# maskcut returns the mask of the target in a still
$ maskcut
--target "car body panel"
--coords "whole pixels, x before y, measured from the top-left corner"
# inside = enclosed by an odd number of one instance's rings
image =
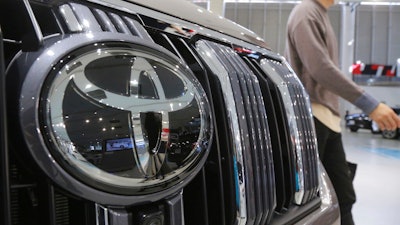
[[[27,182],[22,188],[41,201],[50,202],[53,211],[48,211],[39,204],[27,206],[15,199],[17,208],[34,207],[24,213],[13,211],[23,224],[37,210],[52,218],[33,218],[31,224],[55,224],[54,220],[60,217],[68,218],[68,224],[101,224],[111,221],[118,221],[117,225],[145,224],[149,222],[178,225],[183,224],[301,224],[316,225],[320,224],[337,225],[340,218],[337,199],[331,183],[319,161],[309,99],[300,82],[284,58],[270,50],[256,34],[232,22],[184,1],[131,1],[109,0],[71,1],[33,1],[29,4],[14,6],[35,12],[24,18],[30,22],[36,35],[25,37],[23,46],[27,39],[35,43],[31,49],[13,49],[14,36],[20,37],[9,28],[23,26],[15,20],[0,21],[7,31],[7,80],[10,84],[7,93],[10,109],[8,115],[13,126],[10,151],[18,152],[29,165],[22,165],[12,157],[11,164],[25,172],[25,166],[32,169],[28,180],[23,173],[12,182]],[[183,83],[195,82],[204,88],[203,96],[212,104],[206,111],[211,114],[213,128],[206,133],[213,136],[206,144],[211,145],[209,155],[198,162],[197,167],[188,175],[176,176],[176,185],[163,184],[159,191],[140,190],[134,193],[130,190],[123,192],[115,191],[120,189],[107,189],[110,184],[102,185],[76,175],[75,166],[85,163],[86,170],[111,177],[94,167],[104,158],[98,153],[105,146],[107,155],[116,160],[114,153],[122,152],[139,154],[146,146],[148,135],[142,131],[158,128],[144,128],[150,122],[143,119],[147,113],[164,115],[163,126],[171,121],[179,121],[181,116],[171,116],[169,110],[179,105],[171,104],[157,112],[157,104],[150,104],[129,119],[134,135],[126,142],[116,142],[117,145],[91,145],[90,150],[96,150],[96,154],[84,154],[72,145],[67,145],[69,151],[64,154],[80,160],[65,163],[63,156],[57,155],[56,138],[48,140],[52,125],[44,126],[50,121],[43,115],[52,111],[43,107],[52,100],[42,93],[50,92],[51,78],[64,71],[63,76],[68,77],[68,72],[80,67],[85,68],[68,78],[74,80],[92,62],[84,57],[79,61],[69,64],[69,60],[93,50],[97,45],[123,49],[113,52],[118,60],[124,59],[124,46],[141,49],[145,47],[159,53],[153,55],[156,62],[164,57],[174,59],[177,68],[182,68],[197,79],[183,79]],[[172,126],[155,132],[161,143],[169,145],[169,166],[177,160],[185,161],[186,157],[181,157],[182,149],[189,148],[195,153],[205,151],[199,145],[188,142],[192,134],[205,127],[204,121],[193,117],[183,129],[176,129]],[[92,102],[103,107],[101,101],[83,91],[93,86],[65,82],[76,92],[79,100]],[[147,82],[160,82],[154,86],[161,93],[166,90],[172,91],[179,88],[164,88],[157,77],[164,76],[142,65],[143,76],[153,75]],[[160,171],[147,174],[138,184],[149,182],[163,182],[165,167],[156,167]],[[122,95],[112,94],[107,85],[118,79],[111,71],[112,79],[99,87],[107,104],[107,95],[117,99]],[[140,156],[124,161],[118,169],[113,162],[112,172],[118,172],[127,166],[142,162]],[[70,116],[59,113],[60,122],[53,126],[65,127]],[[64,211],[67,216],[52,213],[58,209],[64,210],[76,207],[81,210]],[[56,200],[57,196],[71,205],[65,207]],[[8,186],[6,176],[2,176],[4,183],[15,192],[16,185]],[[65,104],[56,104],[55,111],[63,110]],[[55,128],[67,137],[71,134],[63,129]],[[133,175],[127,172],[121,174],[122,179]],[[13,8],[9,0],[3,9]],[[103,54],[103,48],[99,47],[98,55]],[[110,103],[104,107],[115,109]],[[10,204],[5,202],[5,209],[9,209]],[[89,84],[88,79],[80,79]],[[103,140],[115,140],[109,137]],[[100,139],[102,132],[97,132]]]
[[[187,1],[174,0],[168,1],[168,3],[158,0],[129,0],[155,10],[160,11],[181,19],[219,32],[231,36],[244,40],[248,42],[255,43],[259,44],[265,47],[267,46],[260,36],[248,29],[240,25],[217,14],[195,5]]]

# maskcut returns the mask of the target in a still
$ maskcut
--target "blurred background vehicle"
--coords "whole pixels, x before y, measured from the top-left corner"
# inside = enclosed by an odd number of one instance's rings
[[[345,117],[345,126],[351,130],[349,131],[356,132],[360,129],[365,129],[369,130],[373,133],[379,133],[381,132],[379,128],[376,123],[371,120],[366,114],[362,113],[351,113],[346,112]]]

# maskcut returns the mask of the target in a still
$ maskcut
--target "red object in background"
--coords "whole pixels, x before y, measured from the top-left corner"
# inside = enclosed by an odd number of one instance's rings
[[[396,66],[392,66],[390,69],[386,70],[385,76],[389,76],[392,77],[396,76],[396,68],[397,70]]]
[[[366,75],[385,76],[392,77],[396,76],[396,69],[397,71],[396,65],[392,65],[374,64],[369,64],[357,63],[352,65],[352,74],[355,75]]]
[[[362,65],[359,63],[355,64],[353,64],[352,67],[352,73],[353,75],[357,75],[362,74],[362,68],[361,70]]]

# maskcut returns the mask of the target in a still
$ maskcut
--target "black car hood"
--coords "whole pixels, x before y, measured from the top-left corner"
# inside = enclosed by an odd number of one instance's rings
[[[167,0],[169,1],[161,0],[127,0],[129,1],[157,11],[162,12],[189,22],[208,28],[251,43],[259,45],[259,46],[268,47],[264,40],[258,36],[258,35],[234,22],[227,19],[217,14],[200,7],[190,2],[181,0]]]

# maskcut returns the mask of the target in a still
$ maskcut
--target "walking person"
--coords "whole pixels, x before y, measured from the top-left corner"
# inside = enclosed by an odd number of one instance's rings
[[[328,8],[339,1],[333,0],[304,0],[293,9],[289,17],[287,27],[287,36],[285,56],[302,82],[310,97],[317,135],[319,154],[322,162],[332,182],[339,201],[342,225],[354,225],[351,209],[356,200],[354,188],[352,182],[352,176],[346,158],[342,142],[339,107],[339,97],[343,98],[359,108],[378,124],[381,130],[393,130],[400,127],[400,118],[390,107],[376,100],[343,74],[339,68],[339,61],[337,40],[328,16]]]

